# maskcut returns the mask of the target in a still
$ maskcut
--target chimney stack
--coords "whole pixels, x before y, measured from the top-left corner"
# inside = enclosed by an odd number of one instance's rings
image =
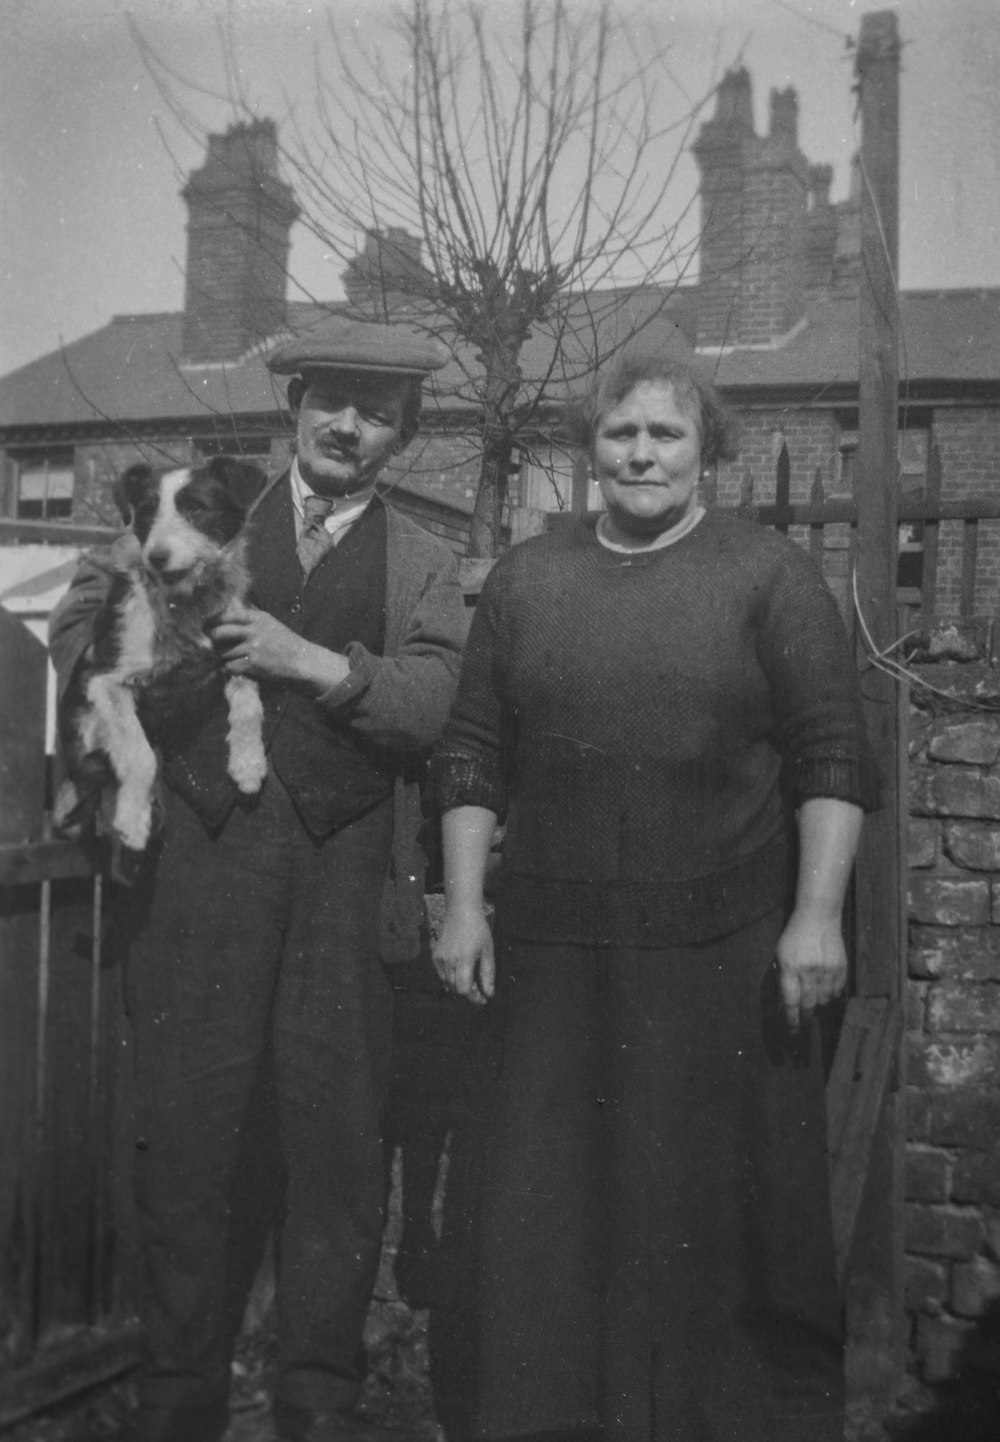
[[[236,359],[283,328],[286,322],[286,280],[291,228],[300,213],[291,188],[279,178],[276,126],[270,119],[235,125],[223,134],[210,136],[205,164],[191,175],[182,193],[189,212],[182,357],[185,362],[202,364]]]
[[[390,311],[397,312],[409,302],[426,293],[430,277],[421,260],[421,241],[404,228],[390,226],[385,230],[371,229],[366,232],[364,251],[348,263],[342,277],[348,301],[354,309],[368,313],[384,314]]]
[[[787,332],[802,318],[805,306],[809,180],[808,165],[797,144],[798,102],[795,90],[771,91],[769,135],[759,138],[754,130],[751,81],[743,67],[724,76],[717,93],[715,115],[704,125],[693,148],[701,171],[701,229],[698,342],[700,346],[766,345]]]

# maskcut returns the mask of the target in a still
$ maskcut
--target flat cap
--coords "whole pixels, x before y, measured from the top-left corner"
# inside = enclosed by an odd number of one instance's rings
[[[443,367],[449,359],[448,351],[439,341],[410,325],[381,323],[334,316],[277,347],[267,358],[267,367],[276,374],[301,374],[307,371],[337,369],[420,376]]]

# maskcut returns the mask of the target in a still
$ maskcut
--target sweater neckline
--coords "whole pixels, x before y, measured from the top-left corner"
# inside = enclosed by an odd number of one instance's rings
[[[643,568],[656,564],[660,558],[673,552],[677,546],[687,542],[702,529],[709,512],[701,507],[700,512],[693,523],[683,523],[668,543],[640,550],[629,550],[610,546],[598,536],[600,516],[588,520],[582,534],[591,552],[599,557],[603,563],[615,568]]]

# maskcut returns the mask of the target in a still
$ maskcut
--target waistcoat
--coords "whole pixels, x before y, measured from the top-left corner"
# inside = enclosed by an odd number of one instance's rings
[[[305,639],[342,654],[351,642],[362,644],[371,654],[382,655],[385,637],[386,509],[377,499],[317,565],[304,585],[296,550],[296,536],[290,487],[282,480],[266,494],[248,524],[248,564],[252,580],[250,603],[268,612]],[[356,741],[347,726],[325,716],[312,696],[285,683],[260,681],[264,715],[264,739],[273,771],[287,789],[306,828],[319,838],[355,819],[392,793],[394,770],[391,757]],[[222,828],[240,794],[226,771],[228,718],[221,676],[214,678],[195,722],[160,736],[165,780],[213,830]],[[270,772],[265,785],[276,784]]]

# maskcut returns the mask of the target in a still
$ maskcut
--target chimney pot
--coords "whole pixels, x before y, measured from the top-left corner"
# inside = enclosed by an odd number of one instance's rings
[[[738,69],[727,71],[720,82],[716,94],[716,108],[714,120],[716,124],[753,133],[754,127],[751,77],[745,66]]]
[[[770,122],[769,135],[775,139],[786,139],[790,145],[797,145],[797,133],[799,104],[796,90],[792,86],[782,90],[772,89],[770,93]]]

